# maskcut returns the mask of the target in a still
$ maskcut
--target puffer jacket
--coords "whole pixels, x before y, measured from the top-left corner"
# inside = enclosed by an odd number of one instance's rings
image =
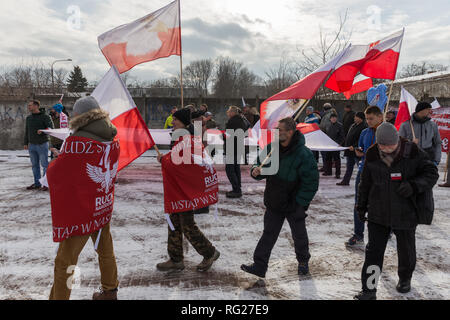
[[[70,122],[70,127],[73,131],[73,136],[82,137],[88,138],[100,142],[104,142],[113,141],[117,133],[117,129],[111,122],[109,118],[109,114],[105,111],[101,109],[95,109],[88,112],[82,114],[74,118]]]
[[[275,175],[269,176],[261,175],[253,179],[260,180],[267,179],[264,195],[264,203],[267,208],[274,212],[294,212],[299,204],[307,210],[318,189],[319,181],[319,175],[316,161],[312,152],[305,146],[305,138],[300,132],[296,131],[289,145],[285,148],[280,147],[279,169]],[[263,160],[258,157],[257,162],[252,168],[251,172],[261,164]],[[269,154],[271,150],[271,144],[265,148],[267,153],[263,152],[262,154]],[[269,167],[267,163],[264,167]]]
[[[41,130],[49,128],[54,128],[53,123],[49,115],[45,114],[45,112],[39,112],[41,113],[30,114],[26,119],[25,131],[24,140],[24,145],[33,144],[41,144],[45,143],[49,141],[48,135],[44,134],[37,134],[38,130]]]
[[[422,212],[424,204],[416,201],[426,201],[429,206],[433,206],[432,197],[432,193],[428,193],[432,198],[424,200],[420,195],[431,190],[436,183],[439,177],[437,167],[428,159],[427,154],[413,143],[401,137],[400,144],[400,151],[390,168],[380,159],[378,144],[374,145],[368,149],[363,170],[361,176],[361,180],[358,190],[358,197],[357,210],[368,212],[368,221],[395,229],[414,229],[417,225],[419,221],[419,216]],[[401,183],[405,181],[409,183],[414,191],[413,195],[409,198],[405,198],[399,195],[397,191]],[[401,181],[394,178],[396,174],[401,174]]]
[[[439,164],[441,160],[441,139],[439,131],[437,124],[428,117],[424,119],[418,118],[415,113],[412,118],[412,123],[414,130],[415,135],[419,142],[419,147],[426,151],[429,156],[431,160]],[[406,120],[401,126],[399,132],[400,136],[412,141],[413,139],[410,122]]]

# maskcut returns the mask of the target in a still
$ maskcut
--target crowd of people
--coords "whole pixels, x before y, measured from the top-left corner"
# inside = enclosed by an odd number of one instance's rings
[[[393,232],[396,237],[399,262],[397,291],[401,293],[409,292],[416,261],[415,232],[417,225],[429,223],[433,208],[432,189],[439,177],[437,167],[441,158],[441,143],[437,126],[430,120],[431,104],[421,101],[417,106],[411,123],[404,123],[398,132],[392,124],[395,114],[389,113],[386,117],[377,106],[368,106],[364,112],[355,112],[347,105],[341,123],[335,108],[329,103],[324,104],[321,114],[312,107],[306,108],[305,123],[314,123],[336,143],[348,148],[344,153],[346,160],[346,171],[341,181],[341,151],[321,152],[323,168],[318,168],[319,152],[313,152],[307,148],[304,135],[296,129],[297,124],[292,117],[278,121],[279,139],[275,142],[279,149],[279,168],[277,174],[269,175],[265,172],[267,165],[260,156],[251,167],[249,174],[256,180],[267,180],[264,195],[265,212],[263,233],[256,246],[252,262],[241,266],[242,271],[264,278],[267,271],[270,256],[285,219],[289,223],[293,237],[299,275],[308,275],[310,258],[308,238],[305,221],[310,205],[319,187],[320,171],[324,177],[331,176],[334,166],[338,186],[349,186],[355,164],[358,168],[355,183],[355,203],[353,215],[353,234],[345,243],[350,249],[364,245],[365,222],[368,229],[368,242],[365,248],[365,259],[361,274],[362,290],[354,298],[363,300],[376,299],[376,286],[368,281],[374,266],[381,272],[386,243]],[[157,269],[161,271],[184,270],[182,240],[184,235],[203,258],[196,270],[203,272],[209,270],[215,261],[220,257],[220,253],[201,231],[194,220],[194,213],[208,213],[208,207],[170,215],[173,229],[169,228],[167,248],[170,260],[157,264]],[[54,108],[53,119],[40,110],[39,101],[31,101],[28,105],[31,115],[27,118],[24,145],[29,150],[35,183],[27,189],[43,189],[39,182],[41,165],[45,171],[48,165],[48,138],[40,130],[55,127],[61,108]],[[96,116],[100,109],[94,98],[88,97],[76,101],[71,126],[75,135],[99,141],[112,141],[117,132],[107,115]],[[65,285],[70,274],[64,272],[68,266],[76,264],[78,256],[89,237],[97,238],[97,232],[83,237],[71,237],[60,244],[55,262],[54,284],[51,291],[50,299],[68,299],[71,291]],[[93,295],[93,299],[117,299],[118,282],[109,223],[101,234],[98,250],[102,283],[102,291]],[[194,123],[200,122],[203,130],[219,128],[206,104],[202,104],[197,110],[193,104],[181,109],[173,107],[164,128],[186,129],[189,135],[194,135]],[[229,198],[239,198],[243,196],[241,185],[241,154],[237,152],[238,144],[236,139],[233,150],[225,150],[226,163],[225,170],[232,189],[225,194]],[[226,130],[250,130],[260,118],[255,108],[230,106],[227,110]],[[269,154],[273,144],[269,144],[261,154]],[[61,141],[53,141],[51,146],[56,149]],[[159,154],[158,161],[164,166],[163,156]]]

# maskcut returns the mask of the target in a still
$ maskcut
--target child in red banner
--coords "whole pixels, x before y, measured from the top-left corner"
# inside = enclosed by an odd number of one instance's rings
[[[198,253],[204,257],[203,261],[196,267],[198,271],[207,271],[220,256],[219,252],[204,235],[199,229],[194,220],[194,213],[190,203],[195,203],[195,199],[191,196],[205,190],[204,195],[217,199],[217,187],[208,193],[203,186],[195,184],[193,179],[183,177],[183,180],[189,181],[189,188],[183,188],[175,183],[176,175],[171,171],[183,166],[187,166],[191,167],[188,171],[198,170],[198,165],[191,165],[183,163],[179,165],[175,164],[172,159],[171,154],[178,147],[178,143],[185,141],[186,136],[183,136],[173,145],[171,153],[164,155],[159,155],[158,160],[162,165],[164,185],[165,202],[169,192],[175,196],[181,193],[180,188],[186,195],[186,201],[176,201],[172,205],[165,203],[166,211],[182,203],[189,209],[180,213],[180,210],[171,211],[170,220],[173,225],[173,231],[169,225],[168,244],[168,252],[170,259],[165,262],[157,264],[157,269],[161,271],[183,270],[185,268],[182,243],[183,235],[185,236]],[[173,114],[173,124],[175,132],[179,129],[187,129],[190,135],[188,141],[193,141],[194,130],[191,124],[191,111],[187,108],[178,111]],[[203,151],[203,146],[200,139],[198,147]],[[170,182],[174,185],[165,185]],[[209,202],[204,205],[213,204]]]
[[[97,251],[101,276],[102,291],[94,293],[93,300],[113,300],[117,299],[118,282],[116,260],[114,254],[109,220],[111,215],[114,192],[114,184],[118,161],[118,151],[110,150],[119,144],[114,142],[106,147],[107,152],[97,152],[101,157],[109,175],[104,177],[101,187],[105,193],[110,191],[111,203],[102,203],[101,209],[111,210],[101,230],[88,234],[67,236],[63,233],[61,238],[56,238],[55,242],[61,240],[55,261],[54,280],[50,295],[50,300],[66,300],[70,299],[71,289],[67,282],[82,250],[89,238],[98,243]],[[75,187],[69,183],[68,179],[64,179],[64,170],[71,170],[67,165],[61,162],[73,160],[74,153],[79,153],[86,149],[86,144],[91,142],[92,150],[99,150],[108,143],[114,140],[117,130],[110,120],[107,112],[101,110],[96,100],[92,97],[87,97],[78,100],[74,106],[74,117],[69,124],[74,133],[65,141],[75,140],[74,147],[65,146],[60,155],[51,165],[47,173],[52,201],[52,216],[53,222],[60,217],[54,215],[61,211],[57,191],[67,183],[68,188],[67,192],[79,197],[88,187],[87,185],[80,185],[78,190],[70,190]],[[79,156],[79,162],[75,165],[84,169],[90,165]],[[92,178],[93,173],[97,168],[91,167],[92,172],[87,174]],[[99,175],[105,173],[100,169],[95,172]],[[97,187],[96,182],[91,182],[94,186],[94,194]],[[111,167],[108,160],[112,160],[112,166],[113,170],[109,171]],[[54,225],[54,238],[58,236]],[[64,217],[69,220],[77,217]],[[71,231],[79,228],[74,226]],[[68,208],[67,213],[72,214]],[[94,152],[86,152],[91,154]]]

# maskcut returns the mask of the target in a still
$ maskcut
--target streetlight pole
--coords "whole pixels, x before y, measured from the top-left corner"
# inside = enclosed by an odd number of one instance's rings
[[[51,65],[51,70],[52,86],[52,93],[56,93],[54,91],[54,76],[53,69],[54,71],[53,67],[55,63],[60,62],[69,62],[73,60],[69,58],[70,59],[61,59],[53,61],[53,63]]]

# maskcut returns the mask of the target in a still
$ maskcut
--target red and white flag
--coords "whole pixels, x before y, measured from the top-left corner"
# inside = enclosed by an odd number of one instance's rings
[[[317,91],[336,66],[340,60],[350,48],[350,46],[341,52],[334,58],[330,61],[307,76],[280,92],[269,98],[261,104],[260,112],[261,116],[261,121],[260,125],[261,129],[274,129],[280,119],[292,116],[303,104],[308,99],[312,99]]]
[[[109,112],[110,118],[113,124],[117,127],[118,133],[117,138],[119,139],[121,151],[119,162],[119,171],[125,167],[149,149],[155,144],[146,125],[139,112],[131,96],[121,78],[116,68],[113,66],[103,78],[91,95],[98,101],[101,108]]]
[[[366,91],[373,87],[373,82],[372,78],[360,74],[354,78],[353,86],[352,87],[349,91],[343,92],[343,93],[348,100],[351,96],[358,93]]]
[[[69,123],[67,115],[63,112],[62,111],[59,115],[60,119],[60,128],[68,128],[68,125]]]
[[[355,76],[359,73],[371,78],[382,79],[387,79],[394,80],[396,75],[398,64],[404,33],[404,29],[383,39],[367,45],[356,45],[351,47],[340,60],[336,66],[335,70],[325,84],[326,87],[336,92],[345,92],[350,90],[353,85]]]
[[[305,143],[308,148],[313,151],[342,151],[348,149],[347,147],[342,147],[324,133],[319,127],[316,123],[309,124],[303,123],[297,124],[297,130],[301,132],[305,137]]]
[[[395,123],[396,130],[400,130],[401,125],[406,121],[410,121],[411,117],[415,111],[415,109],[418,103],[416,99],[403,87],[401,89],[401,95],[399,108]]]
[[[447,153],[450,151],[450,107],[445,107],[447,108],[442,107],[437,110],[433,110],[433,111],[431,115],[432,120],[437,124],[440,134],[442,143],[442,152]]]
[[[152,13],[133,22],[115,28],[99,36],[98,41],[99,47],[111,66],[115,65],[120,73],[126,72],[138,64],[173,55],[181,55],[180,5],[178,0]]]

